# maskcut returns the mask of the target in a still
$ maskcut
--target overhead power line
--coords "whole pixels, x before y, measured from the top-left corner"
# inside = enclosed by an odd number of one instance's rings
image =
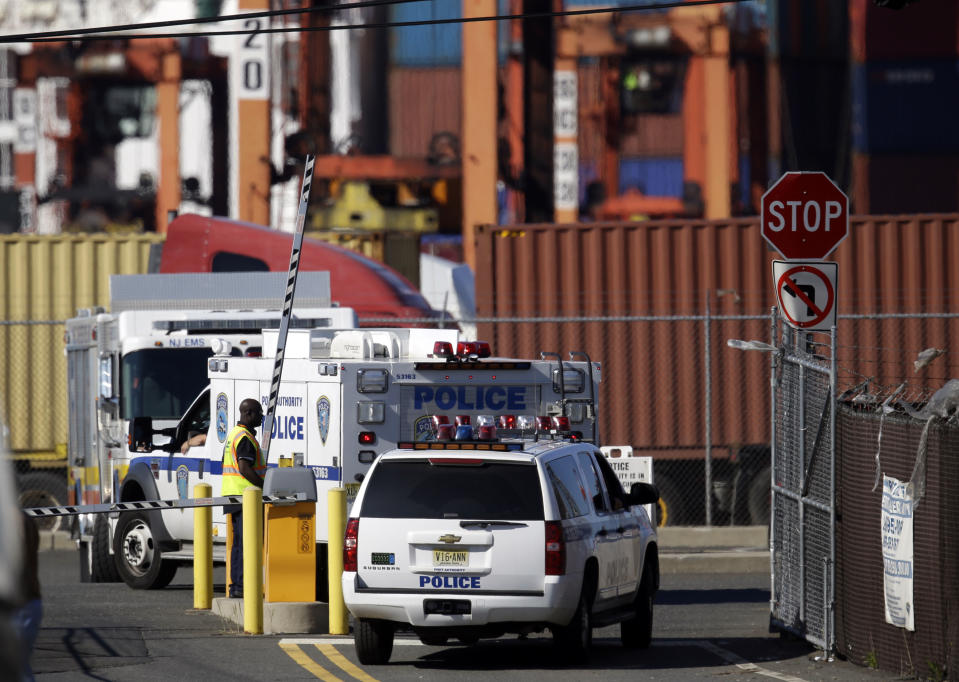
[[[371,0],[328,7],[255,12],[204,19],[179,20],[131,25],[108,26],[88,29],[51,31],[0,36],[0,43],[118,40],[249,35],[256,33],[294,33],[360,29],[391,28],[531,19],[538,19],[673,9],[679,7],[744,3],[752,0],[678,0],[674,1],[527,13],[388,22],[301,27],[268,26],[263,28],[214,31],[198,31],[167,33],[127,33],[123,32],[148,28],[163,28],[202,23],[210,23],[308,13],[320,10],[326,12],[356,8],[400,4],[423,0]]]
[[[59,38],[64,39],[75,40],[82,36],[157,28],[168,28],[178,26],[219,23],[228,21],[287,16],[298,14],[326,14],[353,9],[404,4],[424,1],[422,0],[362,0],[362,1],[317,7],[274,10],[268,10],[210,17],[160,21],[86,28],[82,29],[67,29],[0,36],[0,42],[26,42]],[[152,33],[147,37],[156,37]]]

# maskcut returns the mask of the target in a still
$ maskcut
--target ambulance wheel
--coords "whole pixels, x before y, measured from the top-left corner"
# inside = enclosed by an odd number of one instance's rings
[[[388,662],[392,652],[394,640],[394,630],[391,623],[384,621],[357,619],[354,630],[354,643],[358,660],[365,665],[380,665]]]
[[[110,533],[109,522],[105,514],[97,514],[94,524],[93,539],[90,545],[90,581],[103,583],[112,582],[120,582],[121,578],[114,560],[114,556],[110,554]]]
[[[63,506],[67,504],[67,488],[65,479],[61,476],[52,473],[36,471],[18,476],[19,507],[24,508],[47,507]],[[37,529],[44,531],[51,531],[64,530],[66,516],[53,516],[36,519]]]
[[[162,589],[172,581],[178,567],[176,563],[162,560],[161,551],[153,535],[146,514],[139,512],[121,514],[114,539],[114,550],[116,567],[120,576],[127,585],[135,589]]]

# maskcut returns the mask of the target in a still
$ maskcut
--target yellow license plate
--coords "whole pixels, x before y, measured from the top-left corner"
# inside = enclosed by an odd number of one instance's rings
[[[461,566],[469,566],[469,550],[447,550],[433,549],[433,565],[438,567]]]

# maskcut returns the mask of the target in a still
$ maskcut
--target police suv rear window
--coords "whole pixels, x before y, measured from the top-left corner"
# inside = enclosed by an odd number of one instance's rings
[[[542,494],[536,466],[479,460],[456,462],[455,458],[445,458],[442,463],[431,463],[426,460],[381,462],[370,475],[360,512],[360,517],[414,519],[453,519],[531,521],[544,519]]]
[[[565,456],[548,463],[546,467],[548,479],[552,485],[562,519],[579,517],[590,513],[584,485],[581,478],[575,461],[572,456]]]

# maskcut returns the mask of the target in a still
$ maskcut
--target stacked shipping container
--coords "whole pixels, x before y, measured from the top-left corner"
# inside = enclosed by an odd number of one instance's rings
[[[852,65],[852,176],[849,195],[855,209],[872,213],[959,210],[959,129],[954,118],[959,106],[959,5],[952,0],[923,0],[897,12],[875,6],[871,0],[853,0],[849,3]]]

